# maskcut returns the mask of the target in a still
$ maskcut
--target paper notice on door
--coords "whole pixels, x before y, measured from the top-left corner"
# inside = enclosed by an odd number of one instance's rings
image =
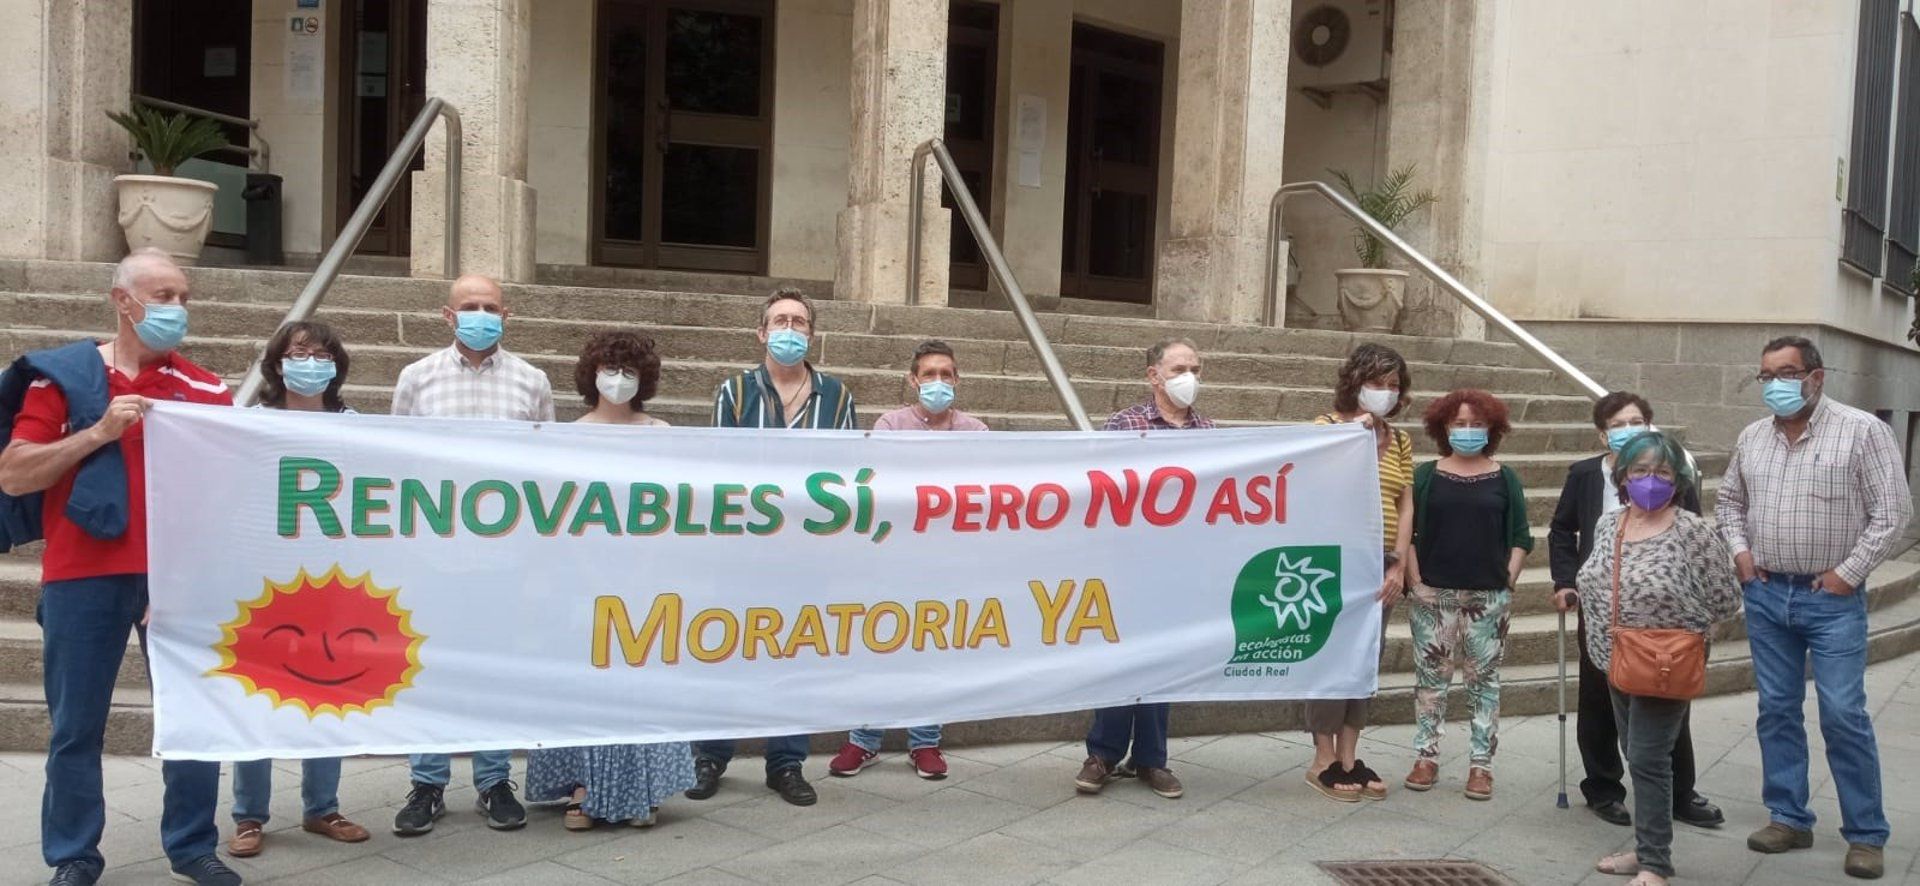
[[[1015,170],[1016,182],[1020,187],[1035,188],[1041,187],[1042,173],[1042,160],[1046,139],[1047,102],[1042,96],[1022,94],[1016,100],[1015,153]]]

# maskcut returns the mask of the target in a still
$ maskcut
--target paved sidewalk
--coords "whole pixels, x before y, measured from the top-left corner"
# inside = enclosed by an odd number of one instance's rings
[[[1493,802],[1464,800],[1463,723],[1450,726],[1440,789],[1422,796],[1395,787],[1385,803],[1337,804],[1321,799],[1301,782],[1311,749],[1297,733],[1177,738],[1173,766],[1188,788],[1184,800],[1164,801],[1134,782],[1115,783],[1101,797],[1076,797],[1070,781],[1085,753],[1078,745],[1030,744],[953,749],[948,780],[923,782],[894,753],[855,779],[827,778],[823,758],[808,761],[822,800],[809,810],[787,806],[759,784],[759,760],[739,760],[713,801],[670,801],[653,830],[606,826],[587,833],[564,832],[557,809],[534,809],[527,829],[509,833],[488,832],[471,810],[472,788],[458,783],[448,791],[449,814],[429,836],[401,840],[387,830],[408,786],[404,761],[382,757],[347,761],[342,811],[376,832],[371,841],[349,847],[298,831],[298,765],[279,764],[267,852],[233,865],[253,883],[354,884],[858,883],[862,884],[1153,883],[1311,884],[1332,882],[1313,865],[1322,859],[1461,857],[1493,865],[1521,884],[1622,883],[1591,871],[1596,857],[1631,845],[1631,831],[1601,823],[1579,806],[1557,811],[1556,721],[1551,715],[1504,722]],[[1837,805],[1814,731],[1817,840],[1812,850],[1765,858],[1744,848],[1745,834],[1764,823],[1751,693],[1702,701],[1693,711],[1702,790],[1728,811],[1729,825],[1716,832],[1679,826],[1675,852],[1681,883],[1843,884]],[[1920,799],[1920,656],[1876,665],[1866,680],[1878,727],[1893,835],[1886,882],[1920,884],[1920,835],[1912,824]],[[150,883],[166,878],[156,834],[162,791],[156,762],[126,757],[107,760],[108,827],[103,849],[111,865],[104,884]],[[45,882],[37,842],[41,757],[0,755],[0,882]],[[1410,726],[1374,728],[1364,738],[1363,757],[1394,781],[1411,765]]]

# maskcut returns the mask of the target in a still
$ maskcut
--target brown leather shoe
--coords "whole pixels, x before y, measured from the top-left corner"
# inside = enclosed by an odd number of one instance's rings
[[[1437,762],[1425,759],[1417,760],[1413,769],[1404,781],[1404,786],[1410,790],[1422,792],[1431,790],[1436,783],[1438,770]]]
[[[1176,799],[1182,796],[1184,792],[1183,784],[1166,768],[1139,768],[1136,776],[1148,787],[1161,797],[1168,799]]]
[[[363,827],[346,819],[337,812],[321,817],[304,819],[302,827],[308,832],[318,834],[342,843],[358,843],[369,839],[369,832]]]
[[[1112,767],[1097,756],[1089,755],[1075,779],[1076,788],[1080,793],[1097,794],[1114,777]]]
[[[1482,767],[1471,767],[1464,793],[1468,799],[1480,801],[1490,800],[1493,794],[1493,777],[1490,770]]]
[[[236,823],[235,833],[228,843],[228,851],[231,856],[239,858],[246,858],[259,855],[263,848],[264,835],[262,822],[249,820],[244,820]]]
[[[1768,825],[1752,833],[1747,840],[1747,847],[1753,851],[1770,854],[1784,853],[1796,849],[1810,848],[1813,843],[1813,834],[1809,831],[1798,830],[1779,822],[1770,822]]]
[[[1846,854],[1843,868],[1845,873],[1852,877],[1864,879],[1879,879],[1884,875],[1884,847],[1858,843],[1851,843]]]

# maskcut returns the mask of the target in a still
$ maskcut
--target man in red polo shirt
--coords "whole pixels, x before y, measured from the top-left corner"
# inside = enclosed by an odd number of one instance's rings
[[[111,399],[101,420],[75,433],[68,428],[68,403],[60,388],[44,378],[32,383],[15,419],[11,441],[0,455],[0,489],[13,496],[43,492],[43,588],[36,617],[43,629],[45,692],[52,724],[42,808],[42,849],[56,884],[92,884],[105,866],[98,845],[105,823],[101,757],[113,689],[130,631],[138,630],[144,647],[147,582],[144,445],[141,418],[154,400],[231,405],[231,396],[221,379],[173,351],[186,333],[187,278],[171,259],[156,250],[140,250],[124,259],[115,270],[110,297],[118,321],[117,335],[98,346]],[[242,880],[215,857],[219,766],[210,762],[167,761],[162,764],[165,792],[161,824],[162,842],[175,878],[201,884],[238,884]],[[84,458],[107,445],[118,445],[126,470],[127,527],[118,538],[98,539],[70,520],[66,509]],[[190,465],[158,465],[158,470],[188,470]]]

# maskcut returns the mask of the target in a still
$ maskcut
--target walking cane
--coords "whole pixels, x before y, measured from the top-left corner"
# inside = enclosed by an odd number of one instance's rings
[[[1567,762],[1566,741],[1567,708],[1566,699],[1566,613],[1562,610],[1558,615],[1558,632],[1557,636],[1558,652],[1558,709],[1559,737],[1559,791],[1556,804],[1558,809],[1569,809],[1569,804],[1566,783]]]

